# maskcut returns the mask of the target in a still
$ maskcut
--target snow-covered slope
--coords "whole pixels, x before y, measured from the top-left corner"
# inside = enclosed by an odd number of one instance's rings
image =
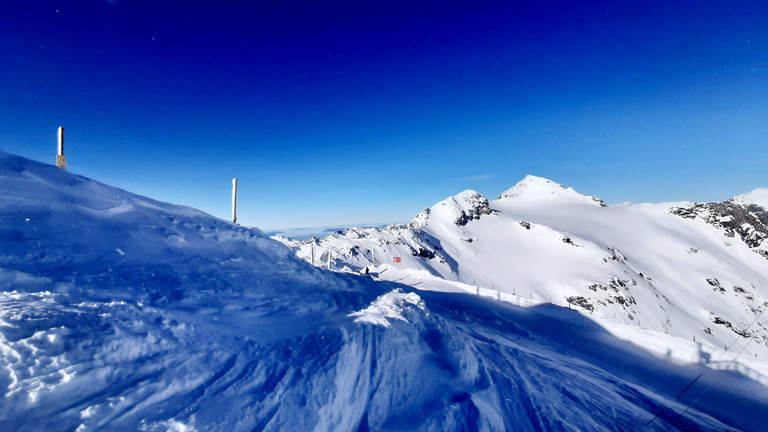
[[[408,226],[395,226],[382,229],[351,229],[325,238],[286,242],[305,260],[313,253],[324,258],[315,263],[324,265],[329,252],[335,268],[357,270],[367,266],[382,277],[420,287],[435,278],[455,282],[466,290],[518,304],[522,298],[534,303],[546,303],[577,308],[594,318],[699,343],[713,355],[736,340],[745,345],[744,358],[767,375],[768,342],[767,315],[761,315],[768,305],[768,212],[752,203],[760,202],[761,190],[723,203],[704,204],[682,203],[607,206],[599,198],[584,195],[549,180],[530,175],[492,202],[469,190],[425,210]],[[400,264],[393,264],[393,257],[401,257]],[[375,267],[372,258],[375,254],[379,267]]]
[[[743,204],[747,205],[752,204],[758,205],[764,209],[768,209],[768,188],[758,188],[749,193],[740,195],[733,198],[734,201],[739,204]]]
[[[236,226],[193,209],[155,201],[35,162],[0,152],[0,430],[201,430],[668,430],[756,430],[767,421],[768,395],[757,370],[719,371],[700,363],[683,364],[656,356],[643,347],[622,340],[577,312],[549,304],[524,309],[472,295],[412,290],[406,286],[320,270],[295,257],[289,249],[253,229]],[[459,202],[469,227],[495,215],[476,213]],[[678,398],[678,393],[704,371],[696,385]],[[434,278],[429,288],[442,290],[444,281]],[[633,331],[630,326],[615,326],[612,332]]]

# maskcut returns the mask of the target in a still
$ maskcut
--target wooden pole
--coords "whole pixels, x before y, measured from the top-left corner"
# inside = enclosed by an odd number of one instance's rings
[[[58,146],[57,159],[56,166],[66,170],[66,161],[64,153],[64,127],[60,126],[58,129]]]
[[[237,218],[236,214],[237,208],[237,178],[233,178],[232,183],[233,183],[232,196],[232,217],[233,223],[237,223]]]
[[[331,266],[331,253],[329,250],[328,254],[327,269],[330,270]]]
[[[311,263],[314,267],[314,243],[312,243],[311,246]]]

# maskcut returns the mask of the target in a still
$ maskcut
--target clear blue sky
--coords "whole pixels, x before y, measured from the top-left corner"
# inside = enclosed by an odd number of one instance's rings
[[[409,220],[425,207],[470,187],[493,199],[528,174],[543,176],[614,203],[624,201],[721,200],[768,184],[768,2],[756,1],[528,1],[260,2],[9,0],[0,9],[0,150],[54,163],[57,126],[65,126],[69,170],[154,198],[193,206],[229,219],[231,178],[240,178],[239,222],[264,229]]]

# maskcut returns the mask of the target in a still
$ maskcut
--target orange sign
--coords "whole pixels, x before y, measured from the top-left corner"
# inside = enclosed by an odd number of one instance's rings
[[[397,263],[401,262],[401,257],[393,257],[393,261]]]

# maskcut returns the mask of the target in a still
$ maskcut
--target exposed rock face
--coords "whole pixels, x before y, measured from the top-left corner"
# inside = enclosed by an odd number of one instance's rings
[[[458,207],[458,213],[454,223],[459,226],[465,225],[471,220],[480,219],[480,215],[488,215],[492,213],[489,202],[482,194],[469,190],[467,190],[453,198]]]
[[[417,229],[422,227],[426,224],[429,217],[431,211],[430,208],[425,208],[419,215],[410,222],[409,227],[411,229]]]
[[[684,207],[673,207],[669,213],[685,218],[693,219],[698,218],[724,231],[727,236],[732,237],[738,235],[741,240],[756,252],[768,259],[768,211],[762,207],[754,204],[740,204],[733,200],[729,200],[719,203],[693,203]]]
[[[443,220],[448,219],[458,226],[465,226],[469,221],[479,219],[481,215],[488,215],[492,213],[488,199],[481,194],[471,190],[467,190],[455,196],[442,201],[430,208],[425,209],[409,224],[409,228],[414,229],[418,229],[428,225],[430,220],[437,218]]]
[[[607,207],[607,205],[605,202],[605,201],[598,197],[593,195],[590,195],[589,198],[590,198],[602,207]]]

